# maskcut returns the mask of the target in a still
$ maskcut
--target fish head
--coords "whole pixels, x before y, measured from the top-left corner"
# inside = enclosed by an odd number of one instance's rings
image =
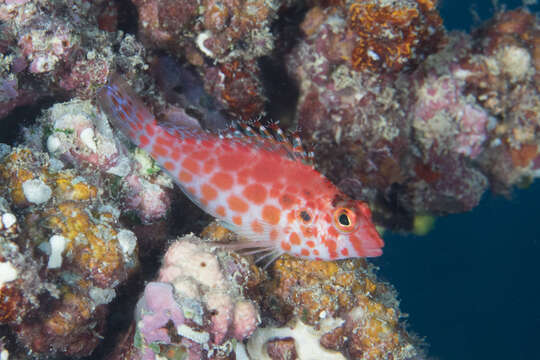
[[[361,201],[348,198],[343,195],[339,195],[330,201],[326,202],[323,212],[324,216],[320,216],[322,230],[319,241],[327,252],[330,259],[339,259],[355,257],[375,257],[381,255],[384,243],[372,221],[372,214],[367,204]]]

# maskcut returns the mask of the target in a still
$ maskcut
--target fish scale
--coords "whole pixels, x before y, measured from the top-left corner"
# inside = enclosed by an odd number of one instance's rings
[[[274,258],[284,253],[309,259],[332,260],[353,257],[371,257],[381,255],[384,244],[371,220],[371,213],[366,203],[350,199],[320,173],[300,159],[296,147],[252,133],[248,136],[223,136],[192,127],[180,127],[172,128],[160,126],[155,118],[142,102],[120,78],[116,77],[98,93],[98,101],[114,126],[119,129],[135,144],[149,153],[154,159],[175,181],[186,195],[202,209],[223,222],[246,240],[236,245],[238,249],[255,249],[254,252],[268,253]]]

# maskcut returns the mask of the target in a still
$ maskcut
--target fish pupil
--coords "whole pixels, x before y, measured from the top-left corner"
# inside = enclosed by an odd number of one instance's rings
[[[342,213],[341,215],[340,213],[338,220],[341,225],[345,226],[349,226],[350,224],[350,220],[348,216],[344,213]]]

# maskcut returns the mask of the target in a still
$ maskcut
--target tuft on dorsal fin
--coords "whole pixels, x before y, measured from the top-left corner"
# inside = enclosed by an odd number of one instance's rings
[[[277,122],[273,122],[267,125],[263,125],[257,120],[248,123],[244,122],[233,122],[228,129],[225,129],[218,132],[218,135],[223,138],[235,138],[240,141],[248,143],[270,152],[276,152],[293,160],[300,161],[307,165],[313,166],[313,152],[305,150],[303,146],[298,132],[286,133],[280,128]]]

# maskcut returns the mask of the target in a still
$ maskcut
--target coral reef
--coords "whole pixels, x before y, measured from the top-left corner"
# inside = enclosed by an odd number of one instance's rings
[[[126,340],[130,345],[122,345],[124,351],[115,354],[114,358],[147,359],[169,358],[206,359],[234,359],[236,341],[241,341],[249,337],[257,327],[259,320],[258,306],[243,296],[247,286],[253,286],[259,282],[258,273],[253,271],[247,261],[236,255],[212,248],[193,235],[187,235],[173,243],[167,251],[157,279],[147,284],[137,306],[135,330]]]
[[[349,260],[336,262],[306,261],[286,256],[278,260],[273,267],[273,279],[266,284],[264,304],[274,320],[280,324],[287,323],[286,327],[268,326],[258,329],[248,343],[248,352],[254,359],[275,358],[264,350],[264,344],[277,339],[290,338],[294,340],[294,350],[300,358],[342,359],[351,358],[374,359],[390,358],[397,359],[408,359],[423,355],[418,340],[408,334],[399,319],[401,315],[399,310],[395,292],[389,284],[377,280],[370,265],[364,260]],[[283,347],[290,347],[290,344],[273,343],[274,352]]]
[[[415,214],[439,214],[467,211],[475,207],[489,186],[497,192],[508,192],[512,186],[537,177],[537,141],[538,97],[534,51],[538,36],[538,21],[524,10],[502,13],[469,36],[461,33],[453,33],[444,37],[432,2],[419,2],[414,7],[410,1],[388,10],[372,2],[354,3],[347,8],[341,3],[309,9],[301,25],[304,36],[287,57],[287,69],[298,83],[300,92],[296,116],[304,137],[313,147],[318,168],[352,195],[370,201],[375,207],[375,218],[390,227],[412,229]],[[388,58],[380,48],[389,44],[376,36],[392,23],[401,24],[404,19],[411,19],[418,9],[427,19],[420,22],[431,27],[415,33],[425,52],[417,58],[394,62],[393,57],[409,45],[393,43],[392,49],[399,49]],[[351,45],[348,35],[351,28],[368,38],[361,43],[368,58],[351,64],[349,52],[362,54]],[[403,32],[391,39],[400,42],[410,38]],[[389,16],[396,16],[391,20],[381,20]],[[346,15],[345,10],[355,13]]]
[[[76,99],[69,102],[56,104],[48,110],[41,119],[41,127],[35,128],[26,133],[30,143],[38,144],[42,142],[35,138],[42,135],[46,144],[47,150],[55,157],[84,171],[97,171],[103,176],[102,180],[116,185],[111,187],[112,195],[121,197],[124,201],[124,209],[134,211],[141,220],[146,223],[165,217],[170,207],[172,182],[167,176],[163,174],[148,155],[138,150],[129,153],[123,144],[115,139],[113,132],[105,118],[91,102]]]
[[[19,146],[0,146],[0,358],[76,358],[90,355],[96,348],[111,359],[348,359],[423,359],[422,343],[406,329],[392,286],[376,278],[374,267],[363,259],[336,262],[306,261],[284,256],[263,271],[251,259],[227,250],[235,245],[217,245],[188,234],[164,247],[163,242],[190,232],[199,233],[209,220],[180,196],[169,179],[146,153],[128,146],[95,105],[95,93],[113,73],[120,73],[162,124],[189,124],[211,130],[222,129],[233,121],[267,120],[265,111],[278,107],[286,125],[297,127],[304,143],[313,150],[316,168],[353,198],[368,202],[378,225],[421,233],[430,229],[435,215],[473,210],[487,190],[508,195],[515,186],[527,185],[540,175],[540,25],[538,17],[524,9],[497,12],[494,17],[470,33],[445,33],[435,0],[306,0],[208,0],[58,1],[0,0],[0,126],[25,126]],[[107,328],[116,326],[108,313],[119,286],[134,274],[142,281],[129,289],[131,299],[139,299],[128,330],[116,345],[103,338]],[[202,238],[226,243],[237,241],[237,236],[214,222],[200,233]],[[42,113],[21,117],[15,109],[29,105]],[[289,106],[270,101],[291,95]],[[289,89],[278,95],[282,79]],[[107,342],[114,350],[98,347]]]
[[[14,148],[2,157],[0,164],[0,205],[2,224],[0,235],[0,255],[2,270],[0,322],[10,327],[20,344],[36,357],[47,357],[57,354],[72,356],[88,356],[99,343],[103,332],[107,313],[107,306],[116,296],[115,288],[124,281],[138,266],[136,236],[130,231],[118,226],[119,209],[99,198],[101,191],[73,169],[56,169],[46,154],[23,148]]]

